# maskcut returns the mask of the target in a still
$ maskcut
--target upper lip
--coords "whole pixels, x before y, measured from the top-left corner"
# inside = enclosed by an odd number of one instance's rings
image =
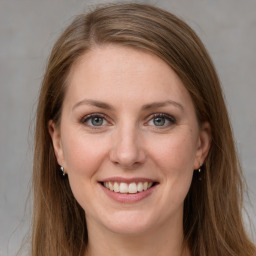
[[[141,177],[128,178],[120,177],[116,176],[118,177],[112,177],[106,178],[102,180],[98,181],[101,182],[120,182],[129,183],[127,184],[131,183],[146,182],[152,182],[154,183],[158,181],[149,178]]]

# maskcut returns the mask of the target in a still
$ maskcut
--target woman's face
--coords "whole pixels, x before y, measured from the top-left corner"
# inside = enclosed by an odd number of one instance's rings
[[[104,46],[95,48],[84,55],[73,67],[69,76],[67,92],[64,100],[60,127],[58,128],[50,121],[50,131],[53,141],[57,160],[67,173],[73,194],[80,205],[84,209],[88,227],[94,226],[125,234],[149,232],[161,226],[182,225],[183,211],[183,203],[190,186],[194,169],[199,168],[207,154],[210,142],[210,128],[206,123],[199,126],[191,97],[179,78],[169,66],[158,57],[145,52],[122,46]]]

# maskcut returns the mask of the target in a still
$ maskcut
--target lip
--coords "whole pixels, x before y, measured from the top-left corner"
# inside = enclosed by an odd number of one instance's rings
[[[143,182],[149,182],[158,183],[158,181],[152,179],[141,177],[128,178],[120,177],[116,176],[118,177],[112,177],[104,179],[99,181],[100,183],[107,182],[118,182],[131,183],[136,182],[134,183]]]
[[[132,178],[114,177],[110,177],[112,178],[107,178],[100,181],[99,180],[99,184],[106,195],[113,200],[120,203],[135,203],[141,201],[146,198],[150,196],[158,186],[156,186],[160,183],[152,179],[137,177],[139,178]],[[107,188],[101,184],[104,182],[120,182],[131,183],[136,182],[134,183],[143,182],[151,182],[155,183],[155,185],[144,191],[133,194],[125,193],[125,194],[112,191]]]

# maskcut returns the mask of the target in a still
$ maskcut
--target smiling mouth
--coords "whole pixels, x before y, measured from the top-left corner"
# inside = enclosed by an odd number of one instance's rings
[[[101,183],[103,186],[111,191],[118,193],[125,194],[133,194],[142,192],[147,190],[157,184],[156,182],[146,182],[148,181],[142,182],[133,182],[129,183],[121,182],[114,182],[106,181],[108,182],[103,182]]]

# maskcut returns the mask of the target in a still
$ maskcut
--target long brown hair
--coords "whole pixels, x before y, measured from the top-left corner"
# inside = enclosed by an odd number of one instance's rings
[[[199,178],[195,172],[192,182],[191,187],[184,203],[184,237],[192,256],[252,256],[255,252],[255,248],[248,238],[244,229],[242,220],[243,186],[242,174],[235,148],[230,124],[219,81],[212,63],[203,44],[191,28],[177,17],[163,10],[147,5],[126,3],[124,4],[111,4],[98,8],[90,13],[77,16],[73,22],[60,37],[54,46],[51,54],[43,81],[38,105],[35,138],[33,184],[34,198],[34,208],[32,238],[32,255],[84,255],[87,244],[87,231],[84,211],[76,201],[71,191],[68,180],[61,177],[48,130],[49,119],[58,125],[61,117],[62,104],[68,82],[69,71],[74,63],[86,52],[96,45],[115,44],[131,47],[153,53],[166,62],[178,75],[190,94],[194,104],[199,122],[207,121],[211,124],[212,140],[211,147]]]

